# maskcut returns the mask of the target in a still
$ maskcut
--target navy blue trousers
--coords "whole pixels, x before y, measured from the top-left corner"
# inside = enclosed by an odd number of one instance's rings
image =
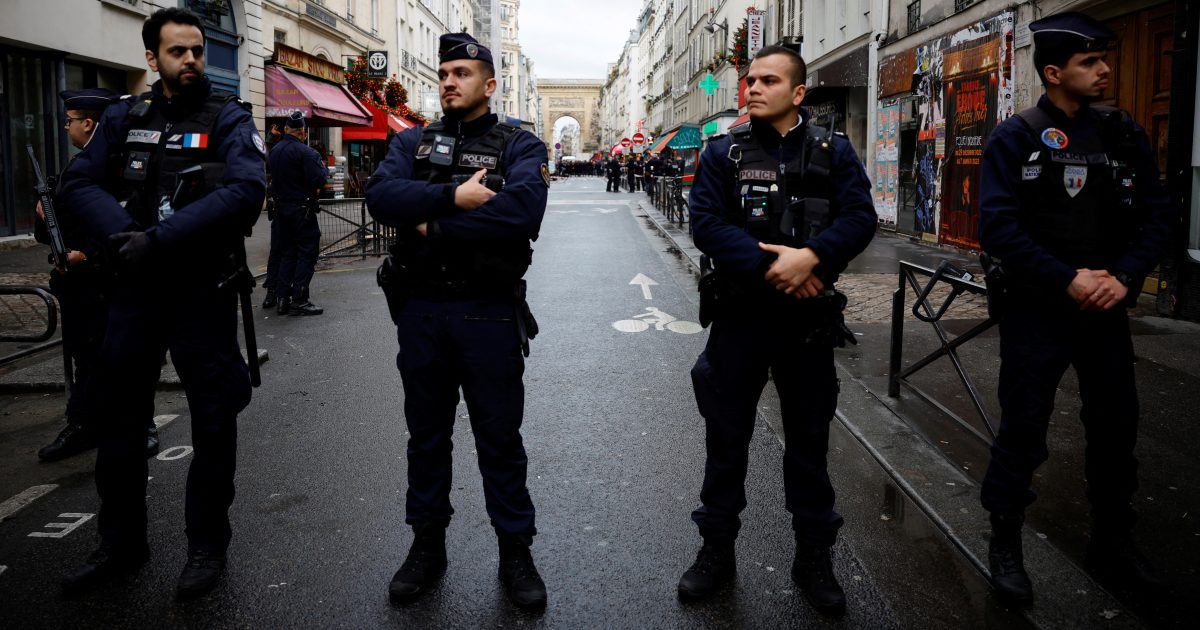
[[[1068,366],[1074,365],[1078,378],[1082,405],[1080,416],[1086,434],[1085,473],[1093,522],[1098,528],[1128,533],[1136,517],[1130,502],[1137,487],[1137,461],[1134,456],[1139,412],[1134,373],[1134,355],[1127,314],[1121,306],[1102,313],[1082,313],[1069,304],[1047,304],[1043,301],[1033,304],[1015,304],[1000,318],[1001,364],[998,392],[1002,411],[1001,424],[991,450],[991,460],[981,488],[982,505],[992,513],[1021,514],[1037,498],[1031,486],[1035,470],[1048,458],[1047,433],[1057,388]]]
[[[523,419],[524,393],[523,379],[524,365],[512,301],[497,300],[441,301],[411,299],[404,306],[396,319],[400,347],[397,362],[405,391],[404,412],[410,436],[407,449],[408,487],[406,497],[406,522],[412,525],[447,526],[454,511],[450,501],[452,474],[452,436],[461,386],[476,444],[488,515],[494,528],[502,533],[535,535],[535,510],[526,485],[528,461],[520,432]]]
[[[185,518],[190,551],[224,552],[232,535],[227,513],[235,494],[237,414],[249,404],[251,393],[248,368],[241,355],[237,337],[236,294],[216,289],[216,282],[175,281],[172,287],[165,277],[151,286],[124,281],[113,291],[106,334],[95,379],[100,405],[97,427],[100,435],[95,477],[101,504],[97,524],[103,542],[125,548],[146,545],[146,503],[147,471],[145,418],[153,416],[154,399],[163,359],[168,349],[184,386],[191,416],[193,452],[186,487]]]
[[[756,320],[724,319],[713,322],[706,347],[691,372],[698,407],[706,427],[706,459],[700,506],[691,515],[706,540],[732,542],[741,527],[740,513],[747,505],[745,489],[750,441],[755,431],[758,402],[770,372],[779,395],[786,445],[783,464],[786,503],[797,539],[815,546],[832,546],[844,519],[834,510],[834,491],[827,472],[827,454],[830,423],[836,409],[838,387],[831,346],[804,345],[805,327],[784,311],[754,309]]]
[[[279,206],[274,224],[280,224],[280,258],[278,279],[275,283],[275,290],[279,299],[290,298],[300,302],[309,298],[309,286],[314,275],[318,257],[321,232],[316,216],[306,217],[306,211],[300,206]]]
[[[273,291],[277,289],[283,250],[283,224],[277,213],[270,223],[270,245],[266,275],[263,282],[264,290]]]
[[[63,351],[71,359],[73,383],[66,406],[67,422],[88,427],[92,426],[96,408],[94,395],[93,378],[96,372],[107,323],[108,305],[102,293],[102,278],[96,273],[79,270],[74,270],[67,275],[52,274],[50,285],[59,302],[62,325]]]

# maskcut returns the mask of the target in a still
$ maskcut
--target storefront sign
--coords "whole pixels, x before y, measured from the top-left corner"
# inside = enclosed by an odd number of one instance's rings
[[[388,52],[384,50],[373,50],[368,53],[367,61],[368,71],[368,77],[374,77],[383,78],[387,77],[388,65]]]
[[[747,13],[747,46],[748,58],[752,59],[757,52],[765,46],[765,33],[766,11],[752,11]]]
[[[276,43],[274,59],[276,63],[303,73],[327,80],[336,83],[342,83],[344,79],[344,70],[335,63],[313,56],[280,43]]]

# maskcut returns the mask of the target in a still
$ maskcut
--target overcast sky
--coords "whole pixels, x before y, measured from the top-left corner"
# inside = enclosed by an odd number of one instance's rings
[[[556,0],[521,0],[518,14],[519,38],[523,53],[534,60],[534,73],[540,78],[578,78],[603,79],[606,75],[607,64],[616,62],[643,5],[644,0],[602,0],[591,2]]]

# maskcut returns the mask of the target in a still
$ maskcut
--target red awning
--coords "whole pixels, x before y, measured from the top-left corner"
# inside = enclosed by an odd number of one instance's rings
[[[372,123],[370,127],[349,127],[342,130],[342,140],[359,141],[368,141],[372,140],[387,141],[388,128],[397,133],[419,125],[407,119],[388,113],[369,103],[363,103],[364,107],[372,113]]]
[[[656,154],[660,152],[667,147],[668,144],[674,136],[678,133],[679,129],[676,129],[663,136],[654,143],[647,151],[647,153]]]
[[[746,113],[737,118],[728,128],[732,128],[745,123],[749,121],[750,119],[749,113]]]
[[[282,118],[294,111],[301,111],[312,125],[325,127],[370,126],[372,122],[371,114],[344,86],[307,77],[287,70],[277,65],[268,65],[265,69],[266,95],[266,118]]]

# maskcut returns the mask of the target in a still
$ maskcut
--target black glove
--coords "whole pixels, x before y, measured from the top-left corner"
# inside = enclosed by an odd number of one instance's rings
[[[122,260],[129,263],[138,263],[146,259],[150,254],[155,241],[145,232],[133,232],[122,232],[111,235],[109,239],[113,246],[119,248],[117,253]]]

